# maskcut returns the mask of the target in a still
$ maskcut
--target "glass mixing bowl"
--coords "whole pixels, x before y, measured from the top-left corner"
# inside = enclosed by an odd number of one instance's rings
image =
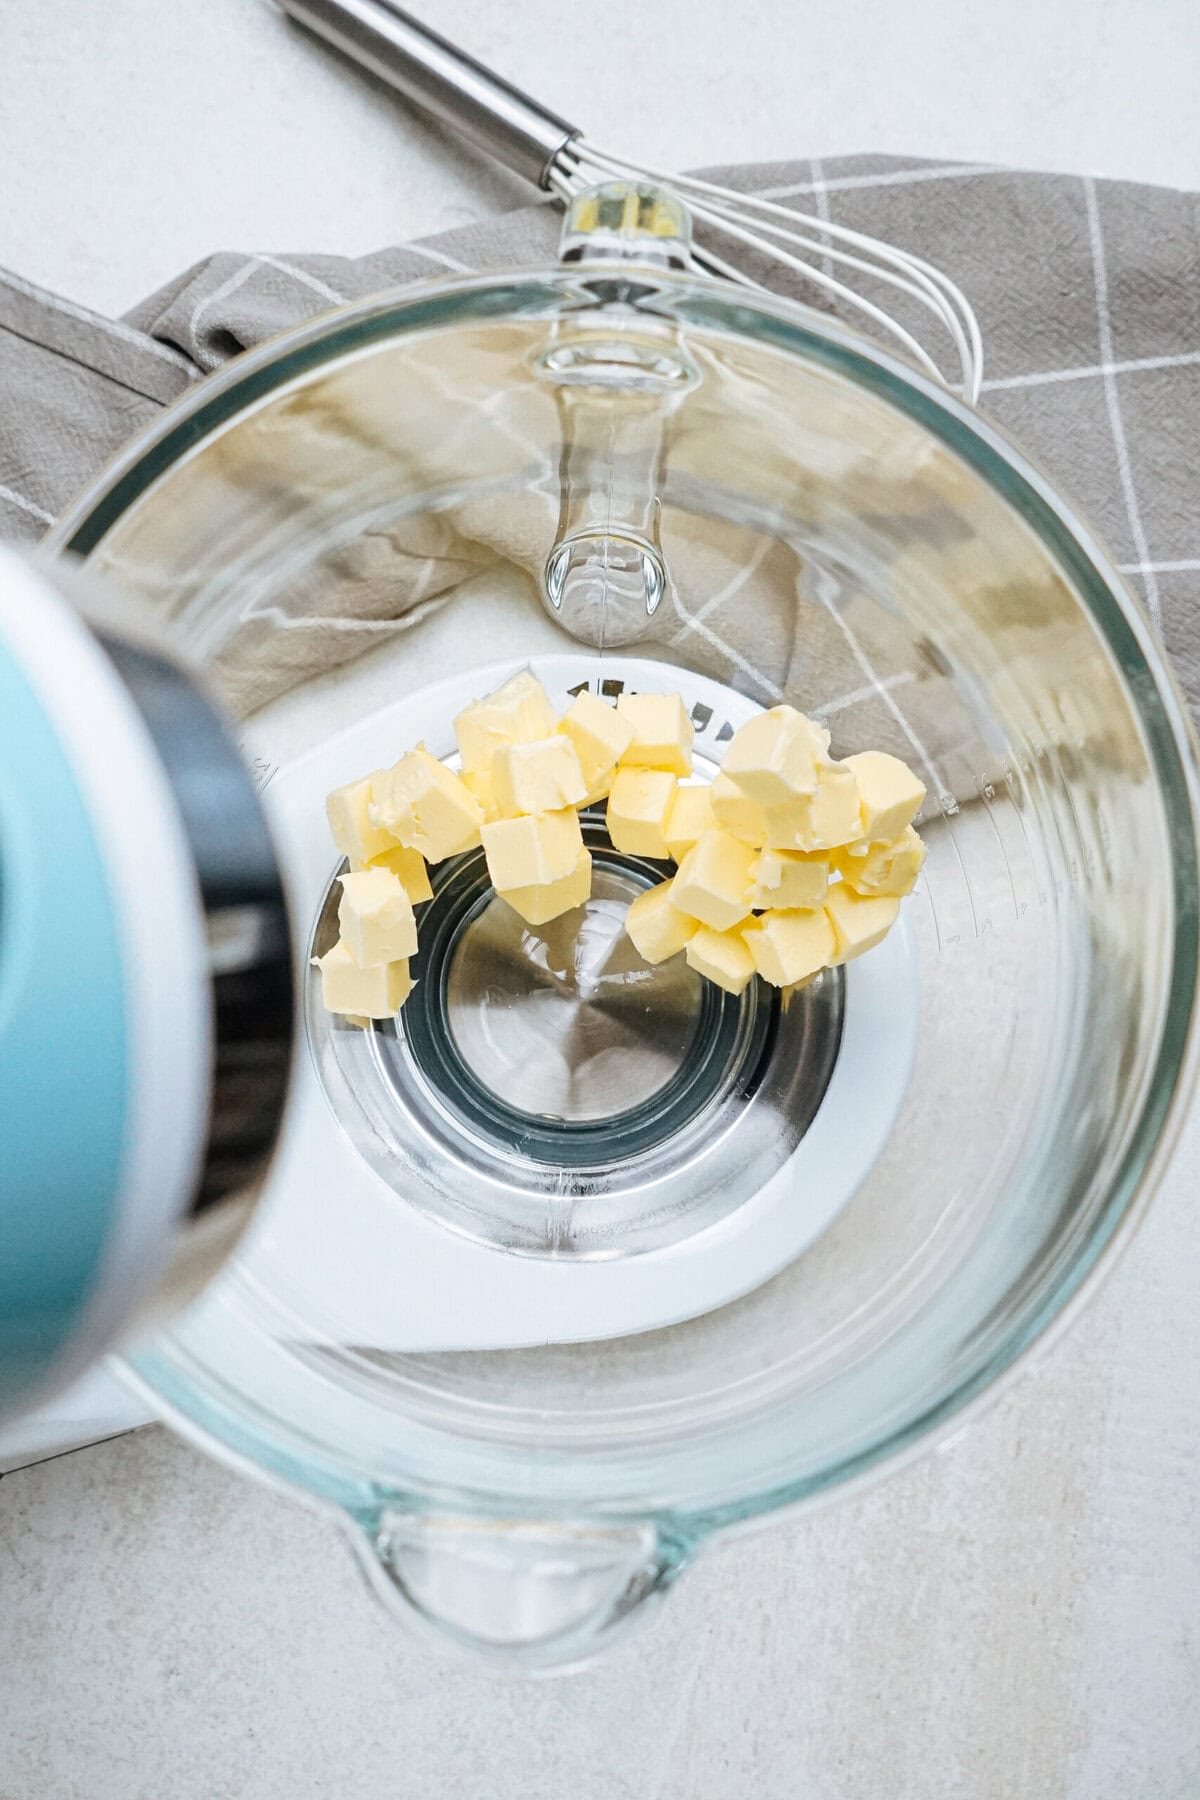
[[[131,1359],[155,1408],[212,1452],[325,1508],[346,1527],[377,1591],[403,1612],[498,1660],[545,1668],[587,1655],[716,1537],[851,1482],[932,1441],[1063,1321],[1136,1221],[1190,1086],[1197,968],[1196,788],[1184,712],[1143,622],[1090,530],[986,420],[825,317],[676,271],[651,245],[642,262],[611,260],[425,286],[331,314],[243,356],[174,406],[78,504],[55,539],[145,598],[208,671],[256,764],[291,889],[298,967],[327,942],[335,858],[324,831],[323,792],[423,740],[449,759],[454,710],[528,662],[561,700],[579,685],[678,688],[694,710],[698,766],[713,770],[733,724],[781,698],[827,720],[837,754],[883,746],[925,779],[927,867],[889,948],[821,981],[785,1013],[765,992],[728,1002],[671,964],[649,983],[619,939],[621,908],[654,871],[605,851],[602,819],[590,820],[598,889],[585,914],[524,932],[490,899],[476,858],[448,869],[422,921],[421,1004],[368,1033],[331,1019],[308,993],[297,1090],[276,1171],[239,1260],[189,1313]]]

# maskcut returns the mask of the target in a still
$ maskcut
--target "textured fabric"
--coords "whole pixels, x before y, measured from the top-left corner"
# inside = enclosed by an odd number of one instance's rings
[[[713,171],[722,182],[778,198],[903,245],[945,269],[969,295],[979,316],[988,362],[981,406],[1024,447],[1097,525],[1166,642],[1193,707],[1200,699],[1200,497],[1195,478],[1200,389],[1200,200],[1194,195],[1115,182],[872,157]],[[108,321],[0,271],[0,536],[33,540],[122,443],[195,380],[253,343],[335,304],[448,272],[553,261],[560,224],[557,208],[541,203],[413,245],[363,257],[218,253],[171,283],[119,321]],[[447,544],[438,594],[481,567],[477,546],[466,540]],[[419,607],[433,596],[429,578],[404,604]]]

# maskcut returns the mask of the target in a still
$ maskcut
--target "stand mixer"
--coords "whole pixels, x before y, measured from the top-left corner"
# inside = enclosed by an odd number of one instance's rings
[[[573,200],[560,268],[441,283],[338,311],[248,354],[173,407],[58,524],[52,548],[85,560],[87,620],[106,643],[133,643],[152,618],[232,718],[262,815],[239,783],[219,843],[275,845],[206,936],[178,898],[180,956],[144,988],[161,1021],[155,1056],[203,1049],[205,959],[258,981],[279,968],[283,886],[299,1022],[280,1146],[239,1251],[190,1307],[129,1344],[126,1367],[155,1412],[237,1467],[284,1486],[337,1522],[380,1598],[431,1633],[513,1668],[567,1667],[602,1645],[715,1536],[827,1493],[932,1440],[1059,1326],[1138,1219],[1192,1083],[1197,955],[1195,780],[1186,722],[1155,647],[1103,551],[1042,478],[967,405],[834,323],[786,302],[726,288],[688,269],[686,214],[672,197],[633,184]],[[325,792],[417,742],[450,761],[456,710],[526,665],[561,707],[575,690],[681,692],[695,722],[697,766],[711,773],[737,724],[784,698],[827,723],[838,751],[893,747],[926,781],[927,866],[901,926],[878,951],[799,994],[786,1012],[756,984],[726,1006],[668,964],[637,1005],[614,922],[645,876],[585,821],[599,871],[592,902],[542,931],[517,930],[468,858],[449,865],[422,917],[418,990],[397,1018],[365,1032],[323,1012],[308,961],[327,947],[337,865],[321,812]],[[133,890],[148,836],[171,845],[178,897],[195,862],[169,780],[111,855]],[[241,1084],[241,1125],[259,1152],[282,1118],[278,1029],[272,1083]],[[194,1062],[188,1132],[168,1211],[185,1215],[209,1106]],[[129,729],[155,768],[176,748],[135,701]],[[34,1198],[50,1120],[30,1118],[20,1171]],[[35,999],[18,1034],[0,1005],[0,1053],[18,1066]],[[3,825],[30,808],[31,774],[7,783]],[[30,635],[15,601],[2,629],[15,663]],[[7,892],[21,871],[11,830],[0,838]]]

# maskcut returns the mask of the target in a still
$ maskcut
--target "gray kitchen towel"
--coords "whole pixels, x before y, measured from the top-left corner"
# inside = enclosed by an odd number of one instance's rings
[[[969,295],[980,318],[988,364],[981,406],[1020,442],[1097,524],[1168,647],[1193,707],[1200,705],[1200,489],[1195,478],[1200,412],[1200,195],[1076,177],[876,157],[715,170],[716,178],[898,243],[945,269]],[[121,444],[199,377],[265,337],[332,306],[442,273],[552,261],[559,229],[558,210],[543,202],[409,246],[354,259],[315,254],[218,253],[176,279],[120,320],[107,320],[0,270],[0,537],[34,540]],[[464,566],[448,556],[442,580],[448,586],[463,578]],[[399,610],[440,597],[427,589],[400,599]]]

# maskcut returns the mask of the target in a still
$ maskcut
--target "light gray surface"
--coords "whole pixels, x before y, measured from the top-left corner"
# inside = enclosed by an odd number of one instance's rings
[[[772,0],[734,9],[717,0],[610,0],[593,8],[527,0],[519,8],[476,0],[423,0],[428,21],[582,126],[598,141],[669,167],[870,151],[1060,169],[1200,187],[1194,77],[1200,60],[1200,12],[1185,0],[856,0],[854,5]],[[394,99],[289,25],[267,0],[205,0],[202,6],[150,0],[43,0],[37,5],[0,6],[0,143],[5,151],[0,263],[103,311],[123,310],[188,264],[220,247],[357,253],[462,223],[529,191],[467,155],[453,160],[439,131],[399,112]]]
[[[1190,1800],[1200,1789],[1197,1622],[1200,1617],[1200,1310],[1194,1301],[1200,1128],[1194,1126],[1144,1231],[1101,1299],[1040,1371],[945,1452],[836,1507],[716,1553],[683,1583],[657,1621],[599,1672],[530,1688],[431,1664],[377,1615],[327,1528],[152,1430],[6,1478],[0,1484],[1,1800],[301,1800],[312,1794],[344,1800],[800,1800]],[[6,168],[0,261],[104,310],[123,306],[216,245],[357,251],[484,213],[518,192],[506,179],[448,159],[442,142],[288,30],[261,0],[211,0],[203,9],[118,0],[105,8],[48,0],[0,15],[0,145]],[[438,22],[538,92],[614,142],[681,163],[878,148],[1200,184],[1200,135],[1194,119],[1195,11],[1176,0],[923,6],[880,4],[808,11],[774,0],[738,16],[738,80],[729,86],[716,0],[703,30],[682,0],[617,0],[589,15],[534,0],[519,11],[442,0]],[[663,97],[654,100],[672,32],[680,39]]]

